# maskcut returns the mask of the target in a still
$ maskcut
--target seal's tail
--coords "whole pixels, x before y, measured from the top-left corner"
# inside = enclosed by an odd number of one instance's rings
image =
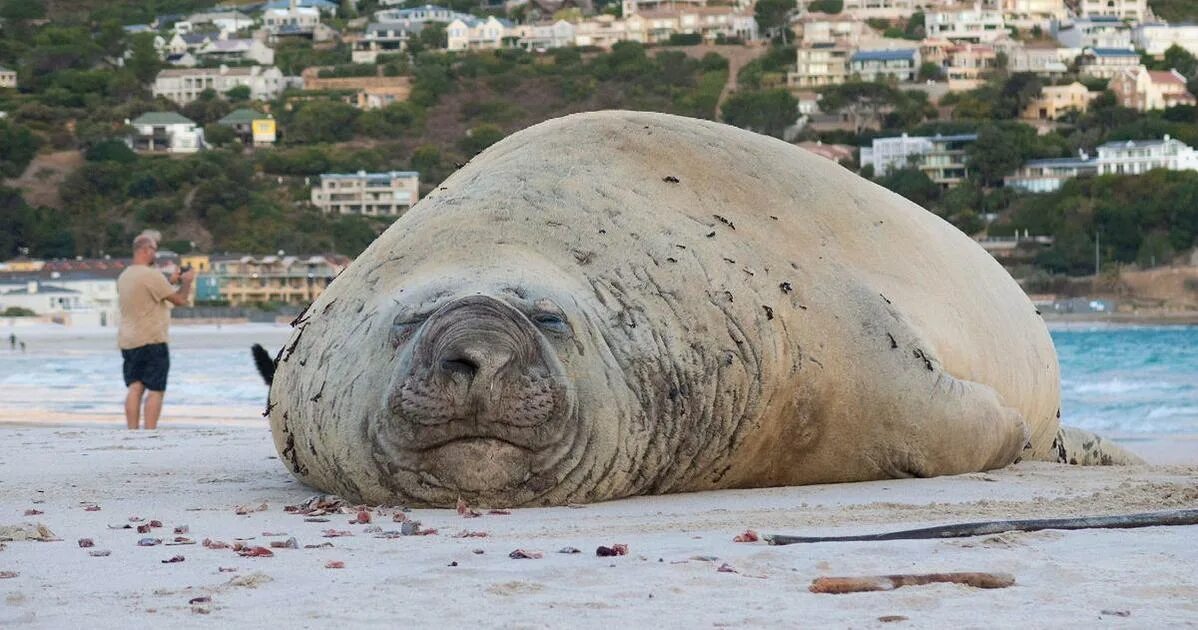
[[[1108,440],[1087,431],[1062,425],[1057,432],[1048,460],[1075,465],[1124,465],[1145,464],[1143,459]]]
[[[277,365],[268,352],[259,344],[252,345],[252,352],[255,365],[268,386],[272,384],[274,375]]]

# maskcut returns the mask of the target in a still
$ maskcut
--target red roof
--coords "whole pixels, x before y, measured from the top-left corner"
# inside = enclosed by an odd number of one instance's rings
[[[1149,71],[1150,78],[1153,83],[1171,83],[1181,85],[1185,85],[1184,80],[1172,71]]]

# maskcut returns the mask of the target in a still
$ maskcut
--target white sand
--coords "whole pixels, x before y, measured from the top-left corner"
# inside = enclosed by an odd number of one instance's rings
[[[849,534],[978,519],[1063,516],[1198,507],[1198,466],[1093,468],[1024,463],[1001,471],[957,477],[639,498],[577,508],[523,509],[466,520],[450,510],[414,510],[410,514],[439,535],[378,539],[343,514],[316,524],[282,510],[314,493],[293,480],[276,458],[265,427],[166,428],[156,433],[131,433],[108,427],[53,427],[0,424],[0,526],[41,522],[61,538],[61,542],[9,542],[0,554],[0,571],[17,571],[18,577],[0,580],[0,624],[27,627],[125,627],[158,622],[181,628],[209,624],[273,627],[359,626],[490,627],[799,626],[871,627],[884,615],[904,615],[916,627],[1088,626],[1099,622],[1135,628],[1198,624],[1198,527],[1012,533],[976,539],[776,546],[731,542],[746,527],[763,533]],[[821,596],[806,589],[815,576],[997,570],[1015,575],[1014,587],[989,591],[942,584],[877,593]],[[188,525],[191,538],[262,544],[294,536],[301,549],[275,549],[273,558],[250,558],[198,545],[139,547],[137,531],[108,529],[135,516],[165,524],[152,535],[171,540],[171,527]],[[599,559],[596,546],[628,543],[630,556]],[[542,560],[513,560],[507,555],[517,547],[547,552]],[[76,541],[86,536],[112,555],[92,558]],[[266,503],[267,510],[238,516],[234,508]],[[386,530],[398,529],[387,509],[376,520]],[[466,529],[487,532],[487,538],[453,538]],[[322,539],[321,531],[334,528],[354,535]],[[577,556],[554,553],[566,545],[583,550]],[[345,569],[325,569],[329,560],[344,561]],[[189,599],[207,596],[212,602],[190,606]],[[177,553],[186,557],[182,563],[161,563]],[[101,511],[84,511],[84,501],[101,505]],[[725,561],[739,573],[716,571]],[[303,549],[326,541],[334,548]],[[1101,611],[1128,611],[1128,618]]]

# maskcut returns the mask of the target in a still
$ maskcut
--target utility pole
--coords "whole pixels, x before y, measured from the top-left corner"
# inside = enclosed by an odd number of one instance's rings
[[[1100,275],[1100,231],[1096,231],[1095,250],[1095,274],[1094,274],[1096,278]]]

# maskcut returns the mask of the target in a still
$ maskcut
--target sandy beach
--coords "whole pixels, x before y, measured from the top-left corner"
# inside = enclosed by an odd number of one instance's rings
[[[339,626],[524,627],[866,627],[893,626],[970,628],[1105,625],[1132,628],[1198,625],[1198,527],[1008,533],[968,539],[808,544],[782,547],[732,541],[740,533],[816,535],[860,534],[976,520],[1104,515],[1198,507],[1198,437],[1142,434],[1115,437],[1151,462],[1144,467],[1088,468],[1027,462],[999,470],[953,477],[644,497],[578,507],[517,509],[466,519],[453,510],[368,508],[370,523],[361,523],[355,506],[310,518],[285,511],[317,493],[293,480],[278,459],[260,411],[265,389],[241,358],[249,343],[281,344],[286,327],[249,327],[215,330],[175,328],[173,342],[181,362],[218,346],[232,354],[205,358],[246,384],[230,404],[206,402],[203,381],[187,407],[168,404],[161,431],[126,432],[118,410],[82,406],[76,411],[0,408],[0,538],[51,537],[52,541],[16,540],[0,543],[0,577],[0,615],[0,626],[51,628],[163,623],[176,627],[312,627]],[[961,571],[1003,572],[1015,576],[1013,587],[988,590],[950,584],[905,587],[887,592],[834,595],[809,592],[813,578],[842,576]],[[71,352],[110,352],[104,332],[29,332],[30,350],[49,358]],[[397,514],[437,533],[403,536]],[[60,390],[53,380],[38,396],[67,395],[77,374],[68,374]],[[232,546],[269,548],[270,557],[242,557]],[[627,544],[625,556],[597,557],[596,548]],[[516,549],[544,554],[535,559],[512,559]]]

